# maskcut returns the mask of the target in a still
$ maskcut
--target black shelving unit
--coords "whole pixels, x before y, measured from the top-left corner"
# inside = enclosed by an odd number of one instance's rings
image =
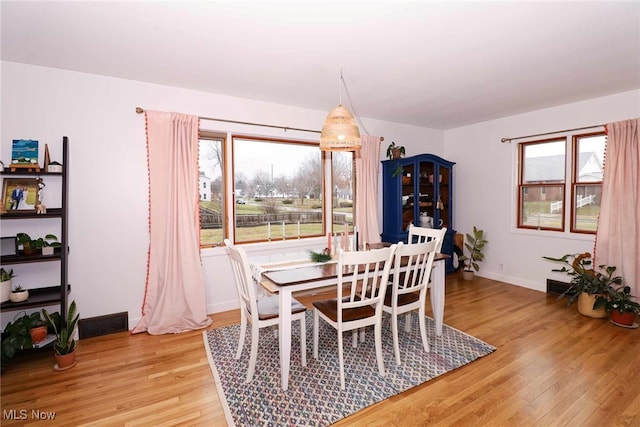
[[[28,221],[56,218],[61,221],[61,234],[59,238],[62,247],[55,250],[53,255],[25,255],[21,253],[0,257],[0,263],[3,267],[11,265],[48,262],[58,262],[60,266],[60,284],[55,286],[46,286],[29,289],[29,298],[25,301],[17,303],[9,301],[0,304],[0,312],[13,311],[59,304],[61,317],[65,320],[68,295],[70,288],[68,281],[68,181],[68,139],[65,135],[62,139],[62,172],[58,173],[17,170],[12,172],[7,166],[1,174],[3,178],[8,177],[40,177],[44,178],[57,176],[62,180],[61,191],[61,208],[47,209],[46,214],[37,214],[33,211],[10,211],[0,214],[0,221],[25,221],[25,228],[28,228]]]

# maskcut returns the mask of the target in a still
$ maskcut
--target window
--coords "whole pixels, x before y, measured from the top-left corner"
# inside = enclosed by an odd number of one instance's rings
[[[597,221],[600,209],[600,203],[602,188],[604,154],[606,142],[606,135],[601,133],[586,135],[577,135],[573,137],[574,154],[572,187],[573,203],[571,227],[572,232],[596,233]]]
[[[233,171],[234,193],[236,200],[242,199],[245,204],[235,203],[234,208],[234,225],[235,241],[239,243],[248,242],[294,239],[305,237],[324,235],[324,227],[322,155],[317,144],[298,141],[290,141],[240,136],[236,136],[232,138],[233,148]]]
[[[201,246],[211,246],[221,244],[225,234],[223,217],[224,217],[223,165],[225,137],[201,130],[199,144],[199,177],[200,199],[200,234]]]
[[[602,183],[603,163],[606,138],[603,132],[590,134],[584,134],[538,141],[519,143],[518,213],[518,227],[527,229],[565,231],[565,218],[569,215],[570,232],[595,233],[599,211]],[[571,157],[567,159],[568,140],[572,142]],[[571,199],[567,201],[564,194],[571,194]],[[569,208],[565,209],[566,203],[569,203]]]

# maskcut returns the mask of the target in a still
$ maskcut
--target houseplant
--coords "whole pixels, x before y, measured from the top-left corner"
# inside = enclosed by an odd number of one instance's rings
[[[458,258],[459,262],[463,262],[463,278],[466,280],[472,280],[474,275],[474,270],[476,273],[479,269],[478,262],[484,261],[484,256],[483,251],[485,246],[488,242],[484,236],[484,231],[479,229],[475,225],[473,228],[473,234],[466,233],[466,237],[464,245],[469,252],[469,256],[463,255]]]
[[[33,239],[26,233],[18,233],[17,235],[18,243],[23,245],[23,251],[24,255],[35,255],[39,249],[41,250],[43,255],[52,255],[54,248],[59,248],[61,245],[56,235],[48,234],[43,238]]]
[[[558,297],[557,299],[568,298],[567,306],[577,300],[578,302],[578,312],[583,315],[595,318],[603,318],[607,316],[606,311],[602,305],[596,308],[596,303],[598,296],[605,297],[610,286],[623,284],[621,276],[613,276],[616,270],[616,266],[610,266],[600,265],[598,270],[591,268],[591,254],[587,252],[579,254],[566,254],[560,258],[542,257],[547,260],[564,264],[560,269],[551,270],[555,272],[567,273],[571,278],[570,284],[569,288]]]
[[[10,295],[12,288],[12,279],[14,276],[13,269],[7,271],[3,268],[0,268],[0,303],[10,300]]]
[[[24,301],[28,299],[29,295],[29,291],[24,289],[20,285],[16,285],[11,292],[10,297],[11,302],[15,302],[15,303]]]
[[[405,147],[403,146],[396,145],[394,141],[392,141],[387,148],[386,155],[388,159],[394,161],[393,165],[394,169],[391,177],[395,177],[401,174],[403,170],[401,165],[398,159],[405,155]]]
[[[22,311],[22,316],[16,316],[13,321],[8,323],[2,333],[1,350],[1,365],[3,370],[8,365],[18,351],[33,348],[33,343],[29,331],[41,320],[39,312],[35,312],[29,315]]]
[[[608,286],[606,293],[597,298],[595,307],[604,307],[606,312],[610,313],[610,319],[612,323],[625,327],[633,327],[635,318],[640,312],[640,304],[632,300],[631,289],[629,286]]]
[[[42,312],[49,326],[52,328],[56,338],[53,345],[55,353],[56,364],[53,370],[65,370],[75,366],[75,352],[76,346],[75,331],[79,318],[79,313],[76,312],[76,304],[73,300],[69,306],[66,318],[66,322],[63,322],[58,313],[49,314],[43,307]]]

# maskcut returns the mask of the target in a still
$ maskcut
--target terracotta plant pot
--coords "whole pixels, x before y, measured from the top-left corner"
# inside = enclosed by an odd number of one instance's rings
[[[604,307],[601,307],[595,310],[593,308],[595,302],[598,295],[585,293],[583,291],[578,297],[578,312],[583,315],[588,317],[595,318],[607,318],[607,313]]]
[[[56,365],[55,365],[53,370],[60,371],[72,368],[76,362],[75,358],[76,358],[75,350],[69,354],[61,355],[55,354]]]
[[[31,337],[32,343],[36,343],[42,341],[47,335],[47,327],[45,326],[38,326],[40,327],[31,328],[29,331]]]
[[[473,280],[474,276],[474,271],[472,270],[464,270],[464,268],[462,272],[463,278],[465,280],[469,280],[467,281]]]
[[[632,326],[635,320],[636,314],[631,312],[621,312],[617,310],[611,310],[611,321],[617,324],[627,326]]]

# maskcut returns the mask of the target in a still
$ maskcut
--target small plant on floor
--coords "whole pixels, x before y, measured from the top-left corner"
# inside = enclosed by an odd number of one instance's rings
[[[469,251],[469,256],[462,255],[464,256],[459,257],[459,261],[464,262],[464,271],[479,271],[479,266],[478,262],[484,261],[484,256],[483,252],[485,245],[489,242],[485,239],[483,230],[477,229],[475,225],[473,228],[473,235],[466,233],[466,240],[464,246]]]

